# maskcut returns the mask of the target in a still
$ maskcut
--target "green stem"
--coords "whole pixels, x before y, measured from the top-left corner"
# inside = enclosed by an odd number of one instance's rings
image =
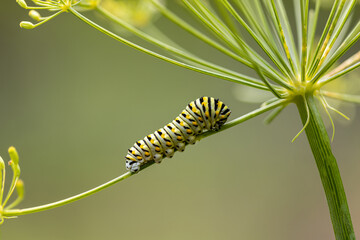
[[[267,112],[275,108],[283,106],[289,103],[289,100],[285,99],[278,99],[268,104],[264,104],[259,108],[254,110],[231,121],[222,126],[219,131],[207,131],[197,136],[197,140],[201,140],[207,137],[217,133],[228,129],[246,121],[266,112]]]
[[[311,148],[313,153],[320,176],[327,200],[331,218],[336,239],[355,239],[355,236],[352,224],[350,213],[347,202],[345,193],[340,174],[336,160],[331,150],[330,141],[323,122],[315,101],[314,97],[312,93],[303,97],[296,99],[296,102],[303,124],[305,124],[309,116],[309,123],[305,130]]]
[[[2,213],[2,217],[7,217],[23,215],[42,211],[62,206],[67,204],[81,199],[100,191],[121,181],[133,175],[131,172],[126,172],[126,173],[103,184],[99,186],[87,191],[71,197],[55,202],[35,207],[33,207],[22,209],[13,209],[7,210],[5,209]]]
[[[155,38],[138,29],[113,15],[105,9],[100,6],[97,6],[96,10],[105,17],[124,28],[147,41],[161,48],[174,54],[175,55],[188,60],[192,63],[193,62],[202,66],[205,66],[205,68],[213,69],[224,74],[231,76],[235,78],[242,79],[246,82],[248,81],[255,84],[261,85],[262,83],[245,75],[235,72],[225,68],[218,65],[204,60],[180,48],[177,48]],[[263,89],[267,89],[264,86]]]
[[[84,16],[72,8],[69,8],[68,11],[92,27],[114,39],[127,45],[135,49],[148,54],[155,57],[176,65],[185,68],[198,72],[223,79],[225,80],[243,84],[266,90],[267,88],[262,85],[253,82],[249,82],[245,79],[236,78],[228,75],[227,74],[223,74],[217,71],[213,71],[194,66],[168,57],[155,52],[136,44],[124,38],[119,36],[112,32],[102,27]]]
[[[122,175],[107,182],[99,186],[79,194],[62,200],[51,203],[29,208],[21,209],[4,209],[1,213],[0,211],[0,216],[3,216],[4,218],[9,217],[23,215],[42,211],[51,209],[65,205],[84,198],[88,196],[98,192],[119,182],[133,175],[131,172],[127,172]],[[263,113],[287,103],[287,100],[281,99],[266,105],[262,107],[240,117],[224,125],[221,130],[224,130],[232,127]],[[215,133],[217,133],[213,131],[209,131],[201,135],[198,139],[199,140]],[[141,171],[150,166],[154,164],[154,161],[152,161],[147,163],[141,167]]]

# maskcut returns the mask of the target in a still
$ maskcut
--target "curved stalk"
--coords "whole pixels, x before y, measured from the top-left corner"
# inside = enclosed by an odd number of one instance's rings
[[[69,12],[70,12],[78,18],[91,26],[101,32],[116,40],[125,44],[135,49],[150,55],[178,66],[198,72],[223,79],[229,81],[239,83],[260,89],[267,90],[267,87],[262,85],[247,81],[247,79],[242,79],[238,77],[237,78],[224,74],[220,73],[216,71],[212,71],[201,68],[173,59],[152,51],[125,39],[102,27],[84,16],[72,8],[69,8]]]
[[[227,123],[220,128],[220,130],[216,131],[207,131],[201,134],[197,137],[197,141],[207,137],[219,132],[223,131],[239,124],[255,117],[261,114],[269,111],[280,106],[287,105],[290,101],[286,99],[280,99],[268,104],[263,106],[237,118]]]
[[[151,0],[152,2],[162,14],[166,17],[171,21],[191,34],[202,41],[235,60],[240,62],[245,65],[251,68],[254,68],[251,62],[223,46],[204,34],[175,14],[156,0]],[[264,59],[260,59],[262,60],[257,62],[264,72],[264,74],[272,80],[280,79],[284,80],[284,77],[277,71],[268,63]],[[256,55],[252,49],[252,54]]]
[[[34,213],[59,207],[76,201],[84,198],[98,192],[119,182],[135,174],[127,172],[122,175],[111,180],[99,186],[84,192],[68,198],[58,201],[51,203],[29,208],[21,209],[5,209],[0,213],[4,218]],[[261,107],[230,122],[224,125],[220,130],[221,131],[228,129],[237,125],[243,122],[275,108],[287,103],[288,101],[282,99]],[[212,131],[208,131],[198,136],[197,141],[218,132]],[[141,167],[141,171],[155,163],[152,161],[147,163]]]
[[[218,71],[218,72],[235,78],[242,79],[251,83],[262,85],[262,83],[256,79],[253,79],[243,74],[238,73],[228,69],[202,59],[190,53],[185,50],[169,45],[157,39],[152,36],[145,33],[131,25],[127,23],[123,20],[113,15],[108,11],[100,6],[97,6],[96,9],[100,14],[117,24],[134,34],[143,39],[153,44],[158,47],[170,52],[179,57],[180,59],[183,58],[200,65],[200,66]]]
[[[315,98],[311,92],[310,94],[306,95],[306,104],[303,98],[297,98],[296,102],[303,124],[305,124],[309,115],[309,120],[308,125],[305,130],[311,149],[313,153],[320,176],[325,193],[336,238],[337,239],[355,239],[355,234],[353,228],[350,214],[345,193],[337,163],[332,151],[329,138],[317,106],[316,105]]]
[[[103,184],[97,187],[87,191],[71,197],[55,202],[39,206],[22,209],[13,209],[7,210],[5,209],[2,213],[2,217],[7,217],[23,215],[42,211],[62,206],[67,204],[81,199],[100,191],[104,189],[133,175],[131,172],[128,172]]]

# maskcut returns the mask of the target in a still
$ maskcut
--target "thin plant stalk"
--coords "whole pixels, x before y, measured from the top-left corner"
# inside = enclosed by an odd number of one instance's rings
[[[282,24],[280,20],[279,14],[275,5],[275,4],[274,0],[272,0],[271,3],[272,10],[274,14],[275,19],[278,27],[276,28],[282,44],[283,49],[290,64],[292,72],[295,73],[295,68],[290,52],[288,45],[286,41],[285,35]]]
[[[127,40],[121,37],[106,29],[95,23],[78,12],[74,9],[70,8],[69,11],[70,12],[83,21],[96,29],[112,38],[123,43],[140,51],[148,54],[155,57],[166,61],[179,66],[185,68],[202,73],[212,76],[220,78],[226,80],[240,83],[257,88],[263,89],[267,89],[265,87],[255,83],[247,81],[244,79],[235,78],[226,74],[208,70],[191,65],[165,56],[145,48]]]
[[[99,13],[118,24],[129,31],[138,36],[149,42],[174,54],[175,55],[205,67],[213,69],[219,72],[239,79],[243,79],[252,83],[261,85],[262,83],[256,79],[252,79],[247,76],[230,70],[209,62],[202,59],[191,54],[186,51],[169,45],[143,32],[122,20],[116,17],[106,10],[100,6],[96,8]]]
[[[341,64],[328,74],[318,81],[318,84],[324,85],[344,75],[349,72],[353,71],[356,68],[360,66],[360,51],[359,51],[356,53]]]
[[[244,20],[237,12],[234,8],[228,1],[229,0],[224,0],[224,2],[223,2],[225,6],[228,10],[234,17],[246,30],[263,50],[272,61],[285,76],[289,79],[294,78],[294,76],[290,70],[291,69],[288,69],[286,64],[283,64],[284,62],[280,53],[279,54],[277,50],[274,54],[266,45],[266,42],[261,40],[251,28],[246,24]]]
[[[353,228],[349,209],[339,169],[335,158],[332,152],[329,137],[316,104],[315,98],[312,93],[305,96],[306,102],[300,97],[295,100],[304,126],[308,120],[308,124],[305,130],[320,176],[325,193],[336,238],[337,239],[355,239],[355,234]]]
[[[8,209],[10,210],[5,209],[1,214],[5,217],[9,217],[34,213],[51,209],[65,205],[84,198],[88,196],[98,192],[119,182],[133,175],[131,172],[126,172],[126,173],[103,184],[97,187],[90,190],[74,196],[55,202],[35,207],[26,208],[22,209]]]
[[[86,197],[96,193],[113,185],[130,177],[136,174],[129,172],[127,172],[122,175],[111,180],[99,186],[74,196],[58,201],[51,203],[29,208],[19,209],[7,209],[5,208],[2,212],[2,216],[5,218],[22,215],[34,213],[51,209],[65,205],[82,199]],[[266,105],[265,105],[231,121],[222,126],[222,128],[218,131],[209,131],[205,132],[197,137],[197,140],[200,140],[219,132],[228,129],[253,118],[266,112],[283,105],[287,103],[287,100],[278,100],[274,102]],[[141,167],[141,171],[154,164],[154,162],[152,161]]]
[[[319,61],[318,58],[319,53],[321,48],[322,47],[325,40],[326,35],[329,29],[336,11],[338,9],[338,5],[340,0],[335,0],[335,2],[334,2],[330,13],[326,24],[324,29],[323,30],[321,37],[317,45],[313,59],[311,63],[309,66],[307,74],[309,76],[315,71],[316,63],[316,61]]]

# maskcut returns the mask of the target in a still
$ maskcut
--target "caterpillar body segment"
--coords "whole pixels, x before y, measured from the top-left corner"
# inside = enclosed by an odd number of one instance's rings
[[[126,169],[134,173],[138,172],[143,164],[152,161],[159,163],[166,157],[170,158],[174,155],[175,151],[184,151],[187,144],[194,144],[196,140],[196,136],[205,131],[218,131],[226,121],[231,113],[230,109],[222,102],[218,99],[210,97],[202,97],[190,103],[187,106],[175,120],[151,134],[147,135],[144,139],[138,141],[129,149],[127,154],[125,157]]]

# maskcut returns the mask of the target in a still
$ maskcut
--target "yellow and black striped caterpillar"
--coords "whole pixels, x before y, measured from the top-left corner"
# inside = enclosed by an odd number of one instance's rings
[[[210,97],[202,97],[190,103],[175,120],[151,134],[147,136],[143,139],[136,142],[129,150],[125,158],[126,160],[126,168],[134,173],[139,171],[142,165],[150,161],[161,162],[163,158],[167,157],[171,158],[175,151],[184,151],[186,144],[194,144],[196,140],[196,136],[206,130],[218,131],[227,120],[231,112],[229,108],[224,103],[217,99]]]

